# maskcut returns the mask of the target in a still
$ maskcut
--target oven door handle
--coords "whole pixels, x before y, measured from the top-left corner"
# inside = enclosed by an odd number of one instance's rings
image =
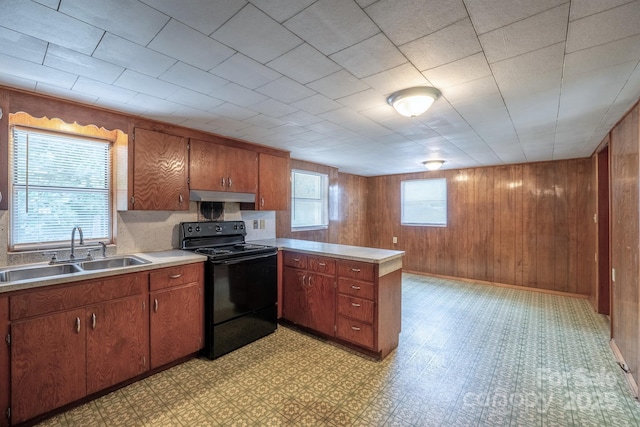
[[[229,265],[251,260],[263,259],[264,258],[274,257],[278,254],[276,253],[270,253],[266,254],[253,256],[249,256],[224,260],[212,260],[211,262],[214,264],[222,264]]]

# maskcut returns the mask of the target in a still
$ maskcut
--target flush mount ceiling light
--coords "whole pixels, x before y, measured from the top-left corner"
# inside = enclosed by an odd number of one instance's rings
[[[423,164],[427,169],[432,171],[438,169],[444,164],[444,160],[430,160],[423,162]]]
[[[428,110],[433,103],[441,94],[439,90],[433,87],[412,87],[395,92],[387,98],[387,102],[400,114],[407,117],[414,117],[420,115]]]

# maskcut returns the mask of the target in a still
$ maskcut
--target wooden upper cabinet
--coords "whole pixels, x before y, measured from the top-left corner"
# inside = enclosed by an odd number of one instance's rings
[[[189,187],[193,190],[206,190],[251,193],[255,194],[257,190],[258,178],[258,156],[256,152],[244,149],[222,145],[191,138],[189,163],[190,175]]]
[[[290,176],[289,157],[276,156],[264,153],[260,153],[259,158],[259,190],[256,202],[256,209],[261,210],[287,210],[290,198]]]
[[[129,201],[129,208],[137,210],[189,210],[189,205],[187,161],[188,157],[188,139],[159,132],[136,128],[134,136],[133,151],[133,183]]]

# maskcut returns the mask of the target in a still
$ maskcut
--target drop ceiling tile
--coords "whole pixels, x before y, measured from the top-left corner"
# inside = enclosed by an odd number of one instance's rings
[[[44,61],[44,65],[60,70],[65,71],[106,83],[113,83],[123,72],[124,68],[96,58],[89,56],[52,44],[50,44]]]
[[[36,81],[1,72],[0,73],[0,85],[31,91],[35,91],[37,85]]]
[[[319,115],[322,119],[338,124],[342,124],[351,121],[357,121],[362,117],[356,112],[346,107],[342,107]]]
[[[303,42],[299,38],[257,8],[249,4],[235,15],[212,35],[215,39],[237,50],[261,63],[265,63],[287,52]]]
[[[342,70],[318,80],[310,83],[307,86],[326,96],[331,99],[335,99],[350,95],[357,92],[368,89],[369,86],[356,78],[345,70]]]
[[[281,23],[295,15],[313,3],[316,0],[297,0],[293,2],[289,0],[250,0],[252,4],[270,16],[275,20]]]
[[[280,119],[285,121],[288,123],[294,124],[300,126],[305,126],[322,121],[322,118],[315,115],[310,114],[304,111],[299,110],[294,113],[281,117]]]
[[[251,89],[254,89],[282,77],[279,73],[241,54],[237,53],[210,71],[218,76],[234,82]]]
[[[93,54],[94,57],[153,77],[158,77],[178,61],[167,56],[124,39],[108,33],[103,38]]]
[[[225,85],[229,83],[227,80],[182,62],[177,62],[163,74],[159,76],[160,79],[171,83],[203,93],[208,94],[217,88]]]
[[[400,46],[401,50],[414,65],[421,71],[440,66],[466,57],[472,55],[481,51],[481,47],[473,27],[469,19],[465,19],[424,37]]]
[[[251,124],[247,122],[234,120],[228,118],[221,117],[211,120],[209,123],[212,129],[215,129],[217,133],[221,133],[223,135],[229,135],[230,132],[240,130],[247,128],[251,126]]]
[[[298,83],[287,77],[282,77],[264,85],[257,89],[257,91],[265,95],[285,103],[291,103],[315,95],[316,92]]]
[[[209,70],[233,55],[235,51],[213,39],[173,19],[167,24],[148,45],[148,47],[173,58],[176,58],[188,64],[204,70]]]
[[[232,103],[241,107],[248,107],[264,100],[267,99],[265,96],[256,92],[234,83],[230,83],[224,86],[219,87],[212,91],[209,95],[222,100]]]
[[[139,93],[126,103],[130,105],[141,108],[146,108],[148,113],[155,115],[155,117],[159,119],[164,116],[171,114],[181,107],[179,105],[172,102],[149,95],[143,93]]]
[[[360,111],[382,106],[389,106],[384,96],[379,92],[373,89],[369,89],[346,97],[336,99],[336,101],[345,106],[359,112]]]
[[[97,101],[98,97],[93,95],[89,95],[68,89],[65,89],[58,86],[50,85],[43,83],[38,83],[35,92],[64,99],[66,99],[85,104],[93,104]]]
[[[538,0],[534,1],[526,0],[513,0],[509,1],[499,0],[465,0],[465,4],[473,23],[479,34],[485,33],[495,29],[509,25],[550,9],[566,2],[566,0]]]
[[[122,88],[110,85],[83,77],[79,77],[73,86],[73,90],[86,94],[94,95],[102,100],[117,103],[125,104],[137,94],[137,91]]]
[[[599,0],[572,0],[571,3],[570,20],[572,21],[616,7],[628,2],[630,0],[609,0],[605,1]]]
[[[567,26],[569,7],[569,3],[560,6],[502,28],[480,35],[479,38],[489,63],[493,63],[565,41],[567,32]]]
[[[287,123],[281,119],[271,116],[263,114],[259,114],[244,121],[248,124],[261,127],[268,129],[274,128],[283,125]]]
[[[277,100],[269,98],[248,108],[254,111],[261,113],[265,115],[278,118],[279,117],[294,113],[297,109],[291,106]]]
[[[59,12],[71,16],[99,28],[141,45],[147,45],[169,20],[168,16],[136,0],[105,1],[101,0],[64,0],[60,5]]]
[[[325,135],[312,131],[307,131],[307,132],[300,134],[296,136],[297,138],[307,142],[316,142],[326,138]]]
[[[234,15],[247,4],[246,0],[189,0],[188,5],[183,2],[172,0],[140,0],[143,2],[193,28],[206,35],[210,35],[223,24],[229,20]]]
[[[210,121],[219,117],[210,111],[204,111],[198,108],[195,108],[184,105],[181,105],[171,114],[184,122],[193,121],[205,123]]]
[[[365,10],[371,18],[397,46],[420,38],[435,32],[467,17],[465,6],[461,0],[380,0]]]
[[[636,35],[631,37],[597,46],[570,53],[565,56],[564,76],[569,76],[592,71],[614,65],[640,59],[640,35]]]
[[[357,77],[361,78],[375,74],[401,65],[407,61],[403,54],[392,44],[384,34],[380,33],[372,37],[345,49],[331,55],[330,58]]]
[[[500,97],[500,93],[493,76],[489,76],[480,79],[443,89],[442,93],[446,100],[454,106],[461,103],[472,103],[480,105],[488,99],[492,101]],[[441,101],[439,98],[428,112],[429,114]]]
[[[34,0],[34,1],[43,5],[51,8],[52,9],[57,10],[59,6],[60,0]]]
[[[212,109],[211,112],[219,116],[228,118],[236,120],[244,120],[256,116],[258,113],[255,112],[243,107],[238,106],[228,102],[224,103]]]
[[[44,41],[13,30],[8,29],[0,26],[0,54],[5,54],[20,59],[41,64],[44,58],[48,44]]]
[[[342,107],[342,105],[320,94],[317,94],[305,99],[296,102],[292,104],[295,107],[307,112],[311,114],[319,114],[338,108]]]
[[[634,1],[624,5],[574,21],[569,24],[569,28],[567,36],[567,52],[569,53],[632,36],[640,34],[640,2]]]
[[[160,99],[166,99],[180,89],[180,87],[164,81],[130,70],[125,70],[119,78],[114,83],[115,86],[139,92]]]
[[[425,77],[411,64],[405,64],[401,66],[361,79],[366,83],[383,94],[388,95],[398,90],[410,87],[424,85],[429,83]]]
[[[378,28],[357,4],[352,1],[336,0],[319,0],[295,16],[284,23],[287,28],[311,45],[323,53],[328,55],[353,45],[370,37],[379,32]]]
[[[65,14],[60,13],[40,4],[29,1],[19,0],[3,0],[0,4],[0,14],[3,27],[49,42],[86,54],[91,54],[99,43],[104,31],[100,29]]]
[[[222,104],[223,104],[223,101],[217,99],[185,88],[180,88],[165,99],[169,100],[168,101],[198,109],[206,111],[209,111]]]
[[[340,70],[340,66],[326,57],[307,43],[303,43],[290,51],[268,63],[268,66],[293,79],[300,83],[305,84],[321,78]]]
[[[70,90],[78,76],[74,74],[58,70],[45,66],[31,62],[0,54],[0,73],[11,75],[24,79],[40,82],[62,87]]]
[[[239,131],[239,137],[243,139],[252,140],[261,140],[266,137],[274,133],[274,129],[267,129],[256,126],[253,126],[246,128]]]
[[[491,71],[483,53],[481,52],[444,65],[426,70],[422,73],[435,88],[443,88],[460,84],[491,75]]]
[[[344,131],[343,127],[337,124],[324,120],[321,122],[315,123],[311,125],[307,126],[307,129],[322,134],[327,134],[333,132],[339,132]]]

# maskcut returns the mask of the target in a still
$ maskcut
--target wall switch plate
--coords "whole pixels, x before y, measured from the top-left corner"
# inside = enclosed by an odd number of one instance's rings
[[[265,229],[265,221],[266,220],[262,219],[260,220],[259,221],[259,228],[261,229]]]
[[[258,220],[254,220],[253,223],[253,229],[258,229]]]
[[[394,236],[393,239],[393,243],[396,244],[397,244],[398,240],[396,236]]]

